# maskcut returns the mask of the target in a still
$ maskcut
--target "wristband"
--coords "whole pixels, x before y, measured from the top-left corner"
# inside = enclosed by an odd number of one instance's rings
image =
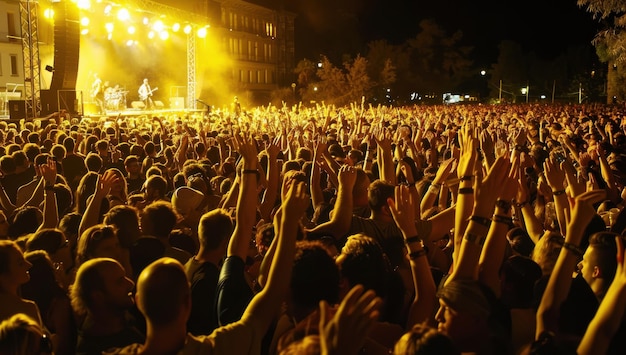
[[[507,225],[511,225],[512,223],[512,217],[505,216],[501,215],[496,215],[494,214],[492,218],[492,221],[498,223],[502,223]]]
[[[498,199],[496,202],[496,206],[500,208],[508,214],[511,208],[511,202],[506,200]]]
[[[422,239],[418,236],[417,235],[405,239],[405,244],[410,244],[418,242],[422,243]]]
[[[245,169],[241,172],[244,174],[256,174],[259,172],[255,169]]]
[[[564,242],[562,247],[576,255],[578,258],[582,258],[584,253],[582,249],[579,247],[575,245],[568,242]]]
[[[516,207],[521,208],[522,208],[529,204],[529,202],[527,201],[523,201],[525,202],[517,203],[515,205]]]
[[[464,237],[465,240],[472,243],[477,245],[480,246],[484,245],[486,238],[485,236],[480,236],[476,234],[469,232],[467,232]]]
[[[465,175],[460,178],[460,181],[471,181],[473,179],[474,175]]]
[[[470,187],[464,187],[466,188],[461,188],[458,190],[458,194],[472,194],[474,191],[474,189]]]
[[[411,252],[410,254],[409,252],[409,258],[412,260],[414,260],[427,255],[427,251],[425,249],[421,249],[421,250]]]
[[[491,219],[483,217],[472,215],[471,217],[470,215],[469,221],[472,221],[477,223],[485,227],[489,228],[491,223]]]
[[[554,196],[558,196],[563,194],[565,193],[565,189],[561,189],[563,190],[554,191],[552,192]]]
[[[430,188],[440,189],[442,185],[440,184],[432,183],[430,186]]]

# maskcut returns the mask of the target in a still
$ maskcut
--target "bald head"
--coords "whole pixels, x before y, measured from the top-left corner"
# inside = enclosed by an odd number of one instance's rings
[[[136,302],[139,309],[153,326],[164,326],[168,325],[184,316],[185,323],[189,315],[190,303],[190,287],[182,264],[173,258],[164,257],[157,260],[152,263],[141,272],[137,282]]]

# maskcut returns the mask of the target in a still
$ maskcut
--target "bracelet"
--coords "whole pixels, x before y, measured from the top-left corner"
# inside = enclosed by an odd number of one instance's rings
[[[470,187],[464,187],[466,188],[461,188],[458,190],[458,194],[472,194],[474,191],[474,189]]]
[[[241,173],[246,174],[256,174],[259,172],[255,169],[245,169],[241,171],[243,172]]]
[[[467,232],[464,237],[465,240],[472,243],[480,246],[484,245],[486,238],[485,236],[480,236],[476,234],[469,232]]]
[[[489,228],[491,223],[491,219],[483,217],[472,215],[471,217],[470,215],[469,221],[472,221],[477,223],[485,227]]]
[[[492,221],[498,223],[502,223],[507,225],[511,225],[512,223],[512,217],[501,215],[496,215],[494,214],[492,218]]]
[[[460,178],[460,181],[471,181],[473,179],[474,175],[465,175]]]
[[[579,247],[575,245],[568,242],[564,242],[563,244],[563,248],[574,253],[577,257],[582,258],[584,253],[582,249]]]
[[[417,236],[411,236],[413,237],[406,238],[404,242],[408,245],[409,244],[419,242],[420,242],[421,244],[422,240],[419,236],[415,235]]]
[[[412,260],[414,260],[427,255],[427,251],[425,249],[421,249],[421,250],[411,252],[410,254],[409,252],[409,258]]]
[[[563,190],[554,191],[552,192],[554,196],[558,196],[563,194],[565,193],[565,189],[561,189]]]
[[[440,184],[432,183],[430,186],[430,188],[440,189],[442,185]]]
[[[511,203],[512,202],[500,199],[499,199],[498,198],[495,205],[500,208],[507,213],[510,211],[511,207]]]
[[[527,147],[525,146],[519,145],[515,145],[514,150],[519,150],[517,151],[528,153],[529,151]]]
[[[529,204],[529,202],[527,201],[523,201],[525,202],[517,203],[515,205],[516,207],[521,208],[522,208]]]
[[[45,185],[44,190],[47,191],[54,191],[55,189],[54,185]]]

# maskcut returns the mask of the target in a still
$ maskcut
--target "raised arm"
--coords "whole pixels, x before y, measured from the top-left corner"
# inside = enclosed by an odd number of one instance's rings
[[[349,231],[352,217],[353,205],[353,200],[352,193],[356,179],[356,173],[355,168],[344,164],[339,171],[339,186],[337,200],[330,221],[324,223],[310,230],[311,233],[330,233],[336,240],[342,237]]]
[[[49,228],[56,228],[59,220],[56,196],[54,188],[56,181],[57,170],[56,167],[56,163],[51,156],[47,158],[47,163],[40,166],[42,176],[45,183],[43,215],[43,221],[37,230]]]
[[[251,137],[244,135],[236,135],[234,141],[235,147],[242,156],[243,166],[240,177],[241,181],[239,194],[237,203],[236,226],[229,244],[227,254],[229,256],[237,256],[245,261],[247,255],[253,228],[255,224],[257,201],[256,193],[257,181],[257,151]]]
[[[277,242],[276,252],[273,258],[266,285],[252,300],[246,309],[242,317],[242,322],[251,322],[254,326],[256,335],[263,336],[279,310],[287,291],[291,276],[291,272],[295,251],[295,242],[300,219],[309,205],[310,198],[306,193],[306,187],[304,183],[298,182],[291,185],[283,205],[283,211],[279,226],[275,224]]]
[[[406,245],[412,273],[415,295],[410,307],[405,329],[411,329],[414,324],[425,322],[432,323],[436,301],[436,286],[430,268],[427,257],[427,252],[424,248],[424,244],[417,231],[415,223],[414,213],[415,205],[419,203],[414,197],[406,186],[399,186],[395,188],[395,199],[388,199],[388,203],[393,217],[396,223],[402,232],[404,240]]]
[[[583,237],[584,231],[596,212],[592,204],[602,201],[606,196],[605,190],[591,190],[576,197],[571,219],[567,227],[567,233],[565,237],[565,241],[560,253],[541,300],[536,316],[537,325],[536,330],[536,340],[544,331],[555,332],[558,330],[558,322],[561,306],[568,294],[572,283],[572,273],[579,259],[582,258],[582,251],[579,246]]]
[[[279,191],[279,184],[280,176],[277,158],[280,151],[279,142],[280,138],[276,137],[266,148],[268,156],[267,184],[262,201],[259,208],[261,213],[261,217],[266,221],[271,221],[271,212],[274,208]]]
[[[102,200],[104,200],[109,193],[113,185],[119,181],[116,175],[112,170],[108,170],[98,177],[96,184],[96,188],[92,198],[87,205],[85,212],[82,217],[79,229],[79,236],[90,227],[100,223],[100,219]]]

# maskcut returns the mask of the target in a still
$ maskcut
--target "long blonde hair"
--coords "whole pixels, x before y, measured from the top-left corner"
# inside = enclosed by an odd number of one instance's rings
[[[39,354],[39,353],[52,351],[51,346],[50,339],[47,334],[43,332],[37,322],[26,315],[21,313],[15,315],[10,318],[5,320],[0,323],[0,354],[7,355]]]

